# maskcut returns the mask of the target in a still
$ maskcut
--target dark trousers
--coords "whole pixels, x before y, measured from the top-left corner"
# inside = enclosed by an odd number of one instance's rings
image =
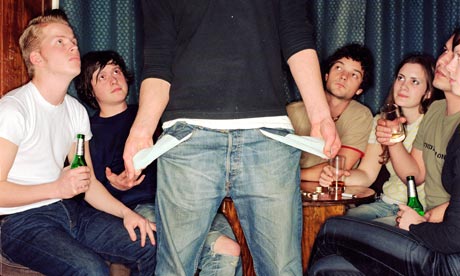
[[[407,231],[388,225],[376,222],[366,221],[350,217],[335,217],[326,221],[317,237],[313,250],[308,275],[412,275],[416,276],[425,275],[460,275],[460,254],[444,254],[432,251],[417,240]]]

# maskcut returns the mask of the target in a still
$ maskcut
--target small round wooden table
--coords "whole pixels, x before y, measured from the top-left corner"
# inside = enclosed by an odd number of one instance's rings
[[[352,186],[346,187],[344,195],[336,199],[335,196],[331,195],[327,192],[327,188],[322,187],[321,192],[317,192],[318,182],[306,182],[302,181],[301,184],[302,197],[303,213],[302,251],[302,263],[304,273],[307,269],[311,252],[316,236],[326,219],[330,217],[344,215],[346,211],[346,206],[350,204],[360,204],[373,202],[375,198],[375,191],[369,188],[363,187],[356,187]]]

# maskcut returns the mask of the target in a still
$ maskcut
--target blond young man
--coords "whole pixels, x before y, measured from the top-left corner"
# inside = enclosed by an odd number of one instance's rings
[[[80,73],[80,56],[75,36],[64,14],[57,10],[47,14],[31,20],[21,36],[20,43],[22,54],[31,78],[30,82],[10,92],[0,100],[0,187],[1,243],[3,255],[10,260],[47,275],[109,275],[109,269],[106,261],[122,263],[128,266],[134,275],[152,275],[155,265],[154,226],[110,195],[94,176],[87,140],[85,144],[85,158],[88,166],[71,169],[63,166],[65,159],[72,160],[76,148],[75,138],[77,133],[85,134],[87,139],[92,138],[86,109],[66,92],[72,79]],[[79,193],[85,193],[84,201],[71,198]]]

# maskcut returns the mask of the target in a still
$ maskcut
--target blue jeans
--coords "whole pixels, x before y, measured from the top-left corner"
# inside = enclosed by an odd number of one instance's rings
[[[385,202],[381,199],[379,199],[374,202],[367,204],[363,204],[354,208],[349,209],[345,215],[355,217],[366,220],[373,220],[377,221],[391,225],[395,226],[395,220],[397,213],[399,209],[398,205],[394,204],[389,204]]]
[[[254,267],[257,274],[266,276],[275,275],[301,275],[301,255],[300,250],[301,226],[301,208],[299,168],[300,151],[266,137],[257,129],[245,130],[213,130],[181,123],[177,123],[163,133],[179,137],[192,132],[192,137],[161,156],[158,161],[157,206],[158,210],[157,219],[158,249],[156,274],[166,276],[193,275],[199,263],[199,256],[195,253],[201,251],[215,215],[224,197],[231,195],[254,262]],[[270,130],[286,134],[287,130]]]
[[[310,262],[309,275],[403,275],[407,276],[430,275],[460,275],[460,254],[444,254],[433,251],[428,248],[421,242],[417,240],[407,231],[381,223],[362,220],[353,217],[343,216],[328,219],[321,229],[317,237]]]
[[[141,247],[139,233],[136,228],[138,238],[135,242],[131,241],[121,219],[95,209],[77,200],[65,200],[55,203],[8,216],[2,221],[1,230],[1,244],[4,256],[10,260],[47,275],[89,275],[93,276],[104,275],[109,275],[109,268],[106,261],[123,264],[130,268],[132,275],[153,275],[155,267],[155,255],[156,249],[147,238],[146,247]]]
[[[242,266],[239,257],[215,253],[214,250],[214,245],[216,241],[220,236],[224,235],[236,241],[236,239],[232,230],[226,218],[222,214],[218,213],[214,219],[211,226],[210,231],[208,234],[201,254],[199,266],[200,272],[200,276],[242,276]],[[142,204],[138,204],[133,211],[135,211],[149,220],[155,223],[155,205],[151,203],[146,203]]]

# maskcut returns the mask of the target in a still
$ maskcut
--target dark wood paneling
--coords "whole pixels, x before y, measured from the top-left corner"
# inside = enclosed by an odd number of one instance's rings
[[[41,14],[46,10],[51,8],[51,0],[2,0],[0,3],[0,46],[1,56],[0,69],[0,96],[1,96],[10,90],[19,86],[27,82],[28,78],[26,70],[23,62],[18,44],[19,37],[22,31],[30,19]]]

